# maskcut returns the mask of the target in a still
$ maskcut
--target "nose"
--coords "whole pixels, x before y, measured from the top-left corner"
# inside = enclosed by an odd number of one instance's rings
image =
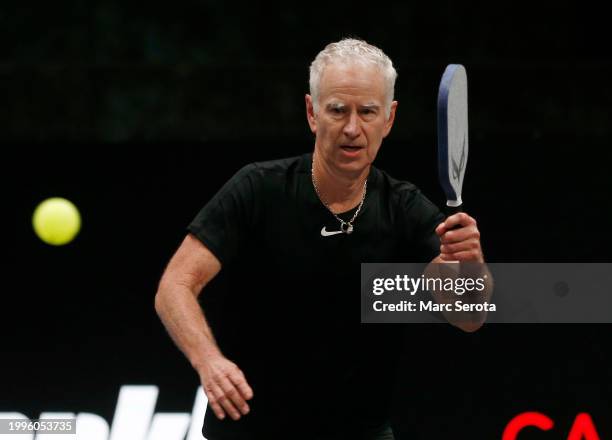
[[[360,132],[359,120],[356,112],[351,112],[348,120],[344,127],[343,131],[346,137],[351,138],[349,139],[354,139],[359,136]]]

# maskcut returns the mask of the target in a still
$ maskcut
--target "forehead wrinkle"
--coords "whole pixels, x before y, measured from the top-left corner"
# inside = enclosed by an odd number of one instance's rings
[[[337,84],[329,85],[325,85],[322,89],[326,94],[331,95],[335,94],[355,96],[364,95],[370,95],[377,94],[378,91],[376,87],[372,87],[371,83],[368,83],[364,85],[343,85]]]
[[[384,101],[384,93],[376,87],[372,87],[371,83],[364,85],[342,85],[338,84],[328,85],[321,87],[320,100],[330,102],[339,101],[343,103],[352,102],[361,102],[369,104],[377,105]]]

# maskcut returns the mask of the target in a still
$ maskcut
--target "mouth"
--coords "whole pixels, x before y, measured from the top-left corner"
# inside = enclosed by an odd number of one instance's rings
[[[341,145],[340,148],[345,151],[348,152],[356,152],[364,148],[365,147],[360,146],[346,145]]]

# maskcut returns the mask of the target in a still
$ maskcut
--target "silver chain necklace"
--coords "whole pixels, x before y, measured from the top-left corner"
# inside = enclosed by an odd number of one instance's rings
[[[340,223],[340,229],[342,233],[349,234],[353,232],[354,228],[353,224],[359,213],[364,203],[367,191],[367,177],[364,183],[363,192],[362,198],[353,216],[349,221],[345,221],[339,217],[336,213],[334,213],[328,204],[323,198],[320,193],[315,180],[314,171],[314,154],[313,156],[311,174],[313,186],[317,195],[319,199],[328,210]]]

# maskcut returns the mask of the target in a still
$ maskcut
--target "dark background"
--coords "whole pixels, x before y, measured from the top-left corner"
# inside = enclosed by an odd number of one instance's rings
[[[396,123],[376,162],[394,176],[414,182],[439,206],[444,200],[436,176],[435,104],[439,79],[447,63],[458,62],[467,66],[470,91],[470,153],[464,191],[466,209],[478,220],[487,260],[499,262],[609,262],[610,119],[612,67],[606,13],[584,3],[525,4],[502,2],[380,2],[376,3],[176,2],[127,3],[118,1],[25,3],[9,0],[0,5],[0,132],[3,186],[8,194],[8,233],[1,313],[0,411],[18,411],[36,418],[41,411],[95,412],[111,422],[119,387],[124,384],[154,384],[160,387],[157,411],[190,411],[198,379],[166,335],[153,310],[153,298],[161,272],[197,211],[235,171],[248,162],[296,155],[313,148],[304,113],[303,97],[307,90],[307,66],[327,42],[355,35],[381,47],[398,67]],[[514,415],[527,410],[543,411],[556,421],[554,433],[525,432],[520,439],[564,439],[577,412],[590,411],[603,439],[612,436],[612,382],[609,325],[492,325],[470,335],[445,326],[416,326],[398,387],[397,425],[415,438],[500,438],[504,426]],[[50,196],[64,196],[80,207],[84,228],[72,244],[59,248],[49,247],[34,237],[30,218],[37,203]]]

